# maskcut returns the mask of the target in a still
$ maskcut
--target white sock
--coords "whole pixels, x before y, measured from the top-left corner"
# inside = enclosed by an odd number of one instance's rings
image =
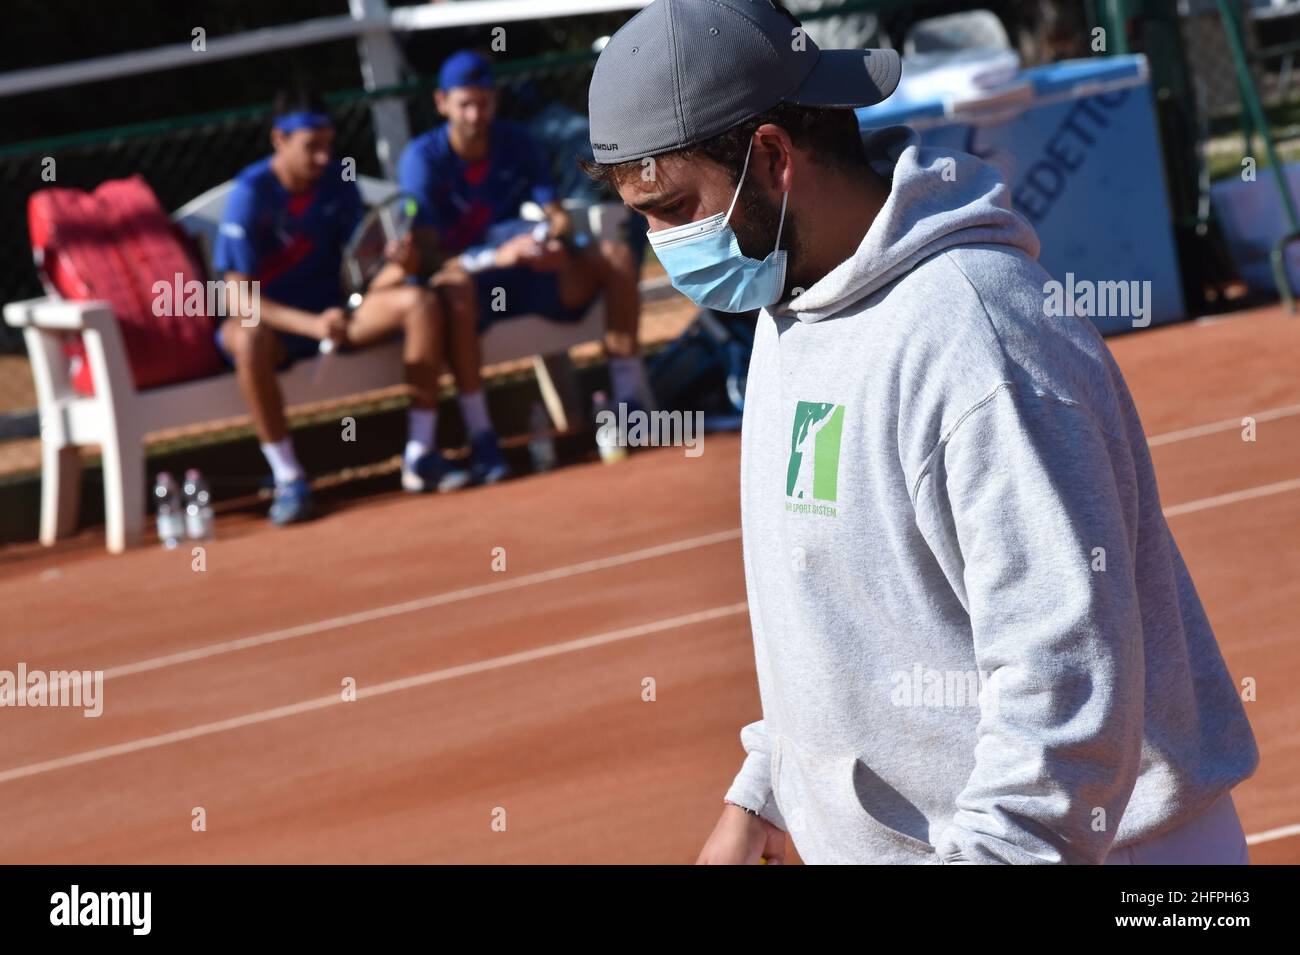
[[[416,460],[433,449],[436,430],[437,413],[436,409],[410,408],[408,412],[408,439],[404,453],[404,461],[408,466],[413,465]]]
[[[261,449],[272,470],[276,485],[283,485],[303,477],[304,472],[296,457],[290,437],[286,437],[278,441],[261,444]]]
[[[467,430],[471,437],[493,429],[489,416],[484,393],[482,390],[472,393],[460,393],[459,398],[460,406]]]
[[[613,399],[616,404],[631,401],[641,401],[646,388],[643,366],[639,356],[610,356],[608,363]]]

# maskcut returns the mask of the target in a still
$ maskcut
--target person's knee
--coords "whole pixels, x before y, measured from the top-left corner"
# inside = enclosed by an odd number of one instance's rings
[[[474,317],[477,309],[477,301],[476,288],[472,276],[463,272],[455,272],[441,278],[437,286],[437,293],[442,299],[446,309],[452,316],[463,321]]]
[[[403,288],[399,294],[401,296],[397,304],[403,313],[404,319],[408,327],[415,326],[439,328],[443,320],[443,307],[437,295],[426,286],[410,285]]]
[[[236,366],[255,366],[268,364],[271,356],[272,334],[271,330],[261,324],[246,326],[236,320],[227,320],[222,327],[222,338],[227,352]]]

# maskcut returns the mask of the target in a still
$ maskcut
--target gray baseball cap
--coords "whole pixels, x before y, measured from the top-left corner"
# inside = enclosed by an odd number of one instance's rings
[[[590,133],[595,161],[606,165],[638,159],[699,143],[783,102],[813,106],[852,108],[876,104],[892,94],[902,73],[898,53],[884,49],[820,50],[793,16],[769,0],[654,0],[613,35],[598,58],[589,90]]]

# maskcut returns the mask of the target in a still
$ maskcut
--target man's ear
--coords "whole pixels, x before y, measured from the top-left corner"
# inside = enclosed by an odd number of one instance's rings
[[[282,147],[286,140],[286,134],[281,130],[276,128],[272,128],[270,138],[273,151],[279,151]]]
[[[435,89],[433,92],[433,101],[438,112],[441,116],[446,116],[445,95],[441,89]]]
[[[789,181],[793,177],[794,157],[794,146],[785,128],[767,122],[755,130],[758,141],[754,144],[756,154],[751,160],[751,166],[757,160],[764,182],[775,187],[779,191],[786,191],[790,188]]]

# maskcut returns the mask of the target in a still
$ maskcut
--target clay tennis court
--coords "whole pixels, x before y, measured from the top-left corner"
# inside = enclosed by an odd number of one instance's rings
[[[105,670],[104,715],[89,720],[77,709],[4,709],[0,741],[0,861],[8,863],[417,863],[692,863],[743,757],[737,731],[760,714],[740,561],[737,436],[710,436],[698,459],[672,448],[648,450],[613,468],[594,463],[445,497],[325,495],[326,519],[287,529],[270,528],[255,509],[222,514],[202,572],[192,571],[189,549],[138,548],[116,558],[104,555],[100,528],[49,551],[27,546],[0,551],[0,668]],[[1300,862],[1300,445],[1300,321],[1273,308],[1111,338],[1152,443],[1164,506],[1236,680],[1255,679],[1258,700],[1245,704],[1263,753],[1261,769],[1234,793],[1257,863]],[[1255,441],[1242,440],[1244,417],[1255,419]],[[191,829],[196,807],[205,811],[206,831]],[[505,571],[493,570],[494,548],[504,548]],[[356,701],[341,698],[348,678],[356,681]]]

